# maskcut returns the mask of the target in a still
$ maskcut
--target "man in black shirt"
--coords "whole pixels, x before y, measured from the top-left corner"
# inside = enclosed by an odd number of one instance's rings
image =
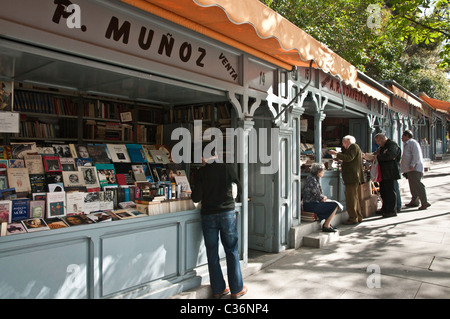
[[[239,190],[240,184],[236,174],[231,165],[223,163],[216,162],[217,156],[206,160],[203,159],[204,166],[200,169],[196,176],[192,193],[192,200],[197,203],[201,201],[202,206],[201,210],[203,234],[207,253],[208,265],[211,286],[214,298],[220,298],[231,291],[231,298],[237,298],[243,295],[247,292],[247,288],[243,284],[243,280],[239,262],[237,222],[235,207],[235,203],[232,192],[232,183],[236,183]],[[219,247],[218,244],[219,233],[226,255],[228,280],[229,284],[229,288],[226,286],[220,264],[218,252]]]
[[[400,172],[400,168],[401,150],[397,143],[387,138],[385,134],[379,132],[374,138],[377,144],[380,146],[374,154],[377,156],[377,160],[380,166],[381,170],[380,194],[383,202],[382,209],[383,217],[392,217],[397,216],[396,211],[397,195],[395,189],[395,180],[401,179]]]

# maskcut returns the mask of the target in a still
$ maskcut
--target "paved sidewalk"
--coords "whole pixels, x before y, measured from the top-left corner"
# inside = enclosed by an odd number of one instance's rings
[[[329,299],[396,298],[414,299],[419,298],[450,298],[450,162],[436,162],[425,175],[424,182],[427,187],[427,193],[432,206],[423,212],[415,208],[403,209],[396,217],[383,219],[378,216],[366,219],[357,226],[339,226],[340,236],[339,241],[331,243],[320,249],[302,247],[298,249],[282,252],[283,256],[269,266],[244,279],[249,291],[242,299],[266,299],[321,298]],[[410,198],[407,182],[403,187],[406,191],[402,194],[403,204],[408,202]],[[379,275],[372,273],[372,269],[379,270]]]
[[[304,247],[284,251],[278,254],[272,254],[253,251],[249,251],[249,265],[243,269],[244,281],[249,291],[242,299],[291,299],[357,299],[378,298],[391,299],[450,298],[450,161],[439,161],[432,164],[424,179],[431,207],[424,211],[420,211],[415,208],[402,209],[397,217],[384,219],[379,216],[368,218],[356,226],[339,225],[339,241],[333,242],[319,249]],[[190,291],[171,298],[205,299],[210,297],[210,288],[208,283]],[[403,179],[400,184],[403,204],[409,202],[410,196],[407,180]]]

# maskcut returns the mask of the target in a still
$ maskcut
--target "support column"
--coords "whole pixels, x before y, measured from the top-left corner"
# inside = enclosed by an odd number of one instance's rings
[[[241,200],[242,204],[241,211],[242,216],[241,221],[241,232],[242,248],[241,257],[243,261],[245,267],[248,263],[248,237],[249,239],[248,230],[248,196],[249,198],[248,189],[249,182],[248,179],[248,164],[249,136],[249,131],[254,127],[254,122],[250,120],[238,120],[238,128],[243,128],[243,137],[242,142],[237,145],[238,150],[238,154],[240,154],[240,158],[237,158],[238,163],[240,163],[240,174],[239,178],[241,183],[242,190],[241,195]]]
[[[315,162],[319,164],[322,160],[322,153],[321,155],[322,149],[322,123],[326,116],[326,115],[323,111],[319,111],[321,112],[314,114],[314,135],[315,155]]]
[[[328,99],[326,96],[323,100],[320,93],[316,93],[316,94],[312,96],[315,105],[314,124],[315,128],[314,129],[314,136],[315,142],[314,140],[315,150],[315,162],[319,163],[322,161],[322,157],[321,153],[322,147],[322,121],[325,119],[326,115],[324,112],[325,107],[328,103]]]

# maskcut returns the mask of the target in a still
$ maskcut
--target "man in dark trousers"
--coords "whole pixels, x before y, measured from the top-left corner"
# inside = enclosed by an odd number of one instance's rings
[[[238,245],[237,218],[235,208],[235,202],[232,192],[232,183],[236,183],[240,190],[240,184],[233,167],[229,164],[216,162],[218,157],[213,157],[209,159],[202,159],[204,166],[200,168],[199,172],[196,174],[192,194],[192,200],[197,203],[201,201],[201,206],[202,228],[207,254],[210,282],[214,298],[218,299],[231,292],[231,298],[238,298],[242,296],[247,292],[247,288],[243,284],[243,280],[239,262]],[[227,270],[229,288],[226,286],[219,260],[219,234],[226,254]]]
[[[401,179],[400,172],[400,168],[401,150],[395,142],[387,138],[385,134],[379,133],[374,138],[377,144],[380,146],[374,154],[377,156],[377,160],[380,166],[381,172],[380,193],[383,203],[381,211],[384,218],[397,216],[396,211],[397,195],[395,189],[395,180]]]

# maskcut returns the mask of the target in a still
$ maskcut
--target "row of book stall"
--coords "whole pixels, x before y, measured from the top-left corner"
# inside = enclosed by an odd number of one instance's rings
[[[204,146],[231,133],[242,134],[225,152],[231,156],[242,186],[236,205],[238,219],[239,251],[242,267],[248,264],[248,249],[275,252],[301,245],[301,225],[315,222],[314,214],[301,215],[301,185],[313,162],[324,162],[328,170],[321,185],[330,198],[342,201],[345,189],[341,179],[339,163],[327,157],[327,150],[340,148],[342,136],[352,133],[365,153],[372,153],[372,136],[378,131],[386,131],[397,141],[401,129],[412,128],[422,120],[432,126],[416,131],[431,141],[435,137],[444,138],[448,119],[445,114],[436,117],[431,109],[423,109],[387,84],[376,83],[358,73],[355,68],[256,0],[247,1],[250,7],[244,10],[239,0],[217,1],[210,7],[205,1],[115,0],[78,0],[77,5],[82,11],[82,24],[72,28],[62,2],[19,0],[2,8],[0,15],[0,81],[2,85],[0,117],[0,267],[5,275],[0,280],[0,298],[165,298],[200,285],[208,276],[206,254],[202,234],[200,209],[190,198],[200,163],[192,154],[197,142]],[[258,14],[263,11],[285,27],[273,29],[274,37],[281,39],[280,30],[293,33],[292,40],[304,42],[283,45],[263,39],[254,29],[265,25]],[[361,194],[369,214],[373,209],[374,195],[367,183]],[[175,160],[172,151],[182,144],[181,161]],[[309,54],[281,47],[307,47]],[[274,166],[270,174],[262,173],[268,162]],[[179,131],[188,133],[190,140],[180,140]],[[272,136],[262,140],[260,133],[271,132]],[[235,23],[241,14],[250,19]],[[212,15],[217,23],[207,24]],[[313,52],[324,52],[328,59]],[[249,149],[257,150],[258,154],[249,154]]]

